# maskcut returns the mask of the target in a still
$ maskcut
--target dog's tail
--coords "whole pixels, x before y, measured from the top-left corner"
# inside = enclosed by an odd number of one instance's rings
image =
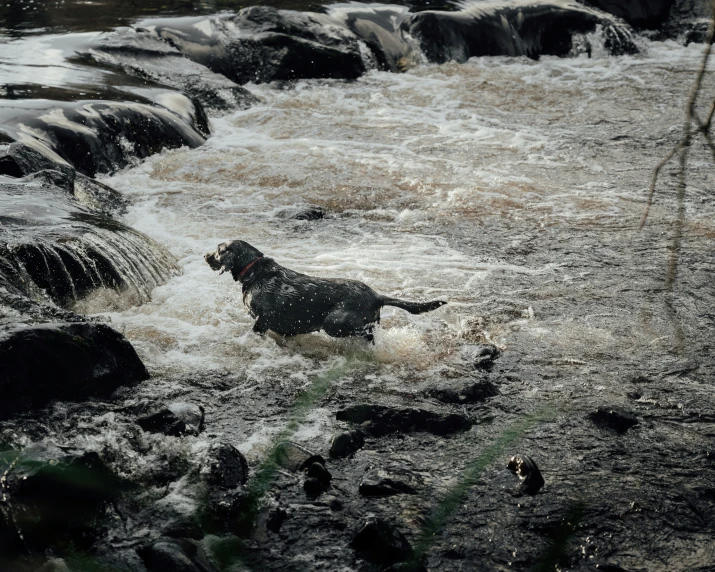
[[[416,302],[404,301],[399,299],[382,296],[381,301],[383,306],[394,306],[405,310],[413,314],[419,314],[432,311],[446,304],[448,302],[442,301],[433,301],[421,303]]]

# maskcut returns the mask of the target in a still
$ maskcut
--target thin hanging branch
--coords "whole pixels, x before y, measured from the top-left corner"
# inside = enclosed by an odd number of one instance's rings
[[[694,133],[700,133],[711,150],[715,160],[715,146],[710,131],[715,113],[715,99],[713,99],[706,122],[702,122],[697,115],[695,108],[703,80],[712,51],[712,46],[715,35],[715,0],[713,0],[712,5],[713,18],[710,24],[706,41],[706,45],[701,64],[687,101],[685,121],[681,138],[674,147],[655,168],[652,176],[645,210],[639,227],[643,228],[649,215],[658,178],[661,170],[676,154],[680,154],[680,165],[681,171],[679,181],[678,200],[684,199],[685,174],[688,152]],[[697,124],[697,128],[693,130],[693,123]],[[679,213],[682,206],[679,201]]]

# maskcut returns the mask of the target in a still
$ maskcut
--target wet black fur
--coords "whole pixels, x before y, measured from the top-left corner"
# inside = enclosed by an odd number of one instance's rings
[[[230,271],[235,281],[241,282],[243,286],[243,300],[255,322],[253,331],[262,334],[270,330],[281,335],[290,336],[323,330],[329,335],[335,337],[362,336],[371,341],[374,324],[379,323],[381,307],[388,305],[399,307],[415,314],[431,311],[447,303],[443,301],[416,303],[382,296],[361,282],[352,280],[318,278],[298,273],[283,267],[246,242],[237,240],[220,244],[216,251],[205,255],[205,260],[213,270]],[[251,264],[243,276],[239,274]]]

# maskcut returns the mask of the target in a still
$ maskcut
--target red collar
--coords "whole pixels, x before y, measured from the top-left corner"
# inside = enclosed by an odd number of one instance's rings
[[[240,271],[239,276],[240,280],[245,275],[250,268],[260,260],[264,257],[259,257],[250,263]]]

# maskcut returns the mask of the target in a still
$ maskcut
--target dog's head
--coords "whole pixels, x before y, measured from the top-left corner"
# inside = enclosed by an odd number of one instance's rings
[[[259,250],[244,241],[238,240],[221,243],[215,252],[206,254],[204,258],[213,271],[217,271],[221,274],[226,271],[230,271],[235,281],[239,280],[241,271],[257,259],[264,256]]]

